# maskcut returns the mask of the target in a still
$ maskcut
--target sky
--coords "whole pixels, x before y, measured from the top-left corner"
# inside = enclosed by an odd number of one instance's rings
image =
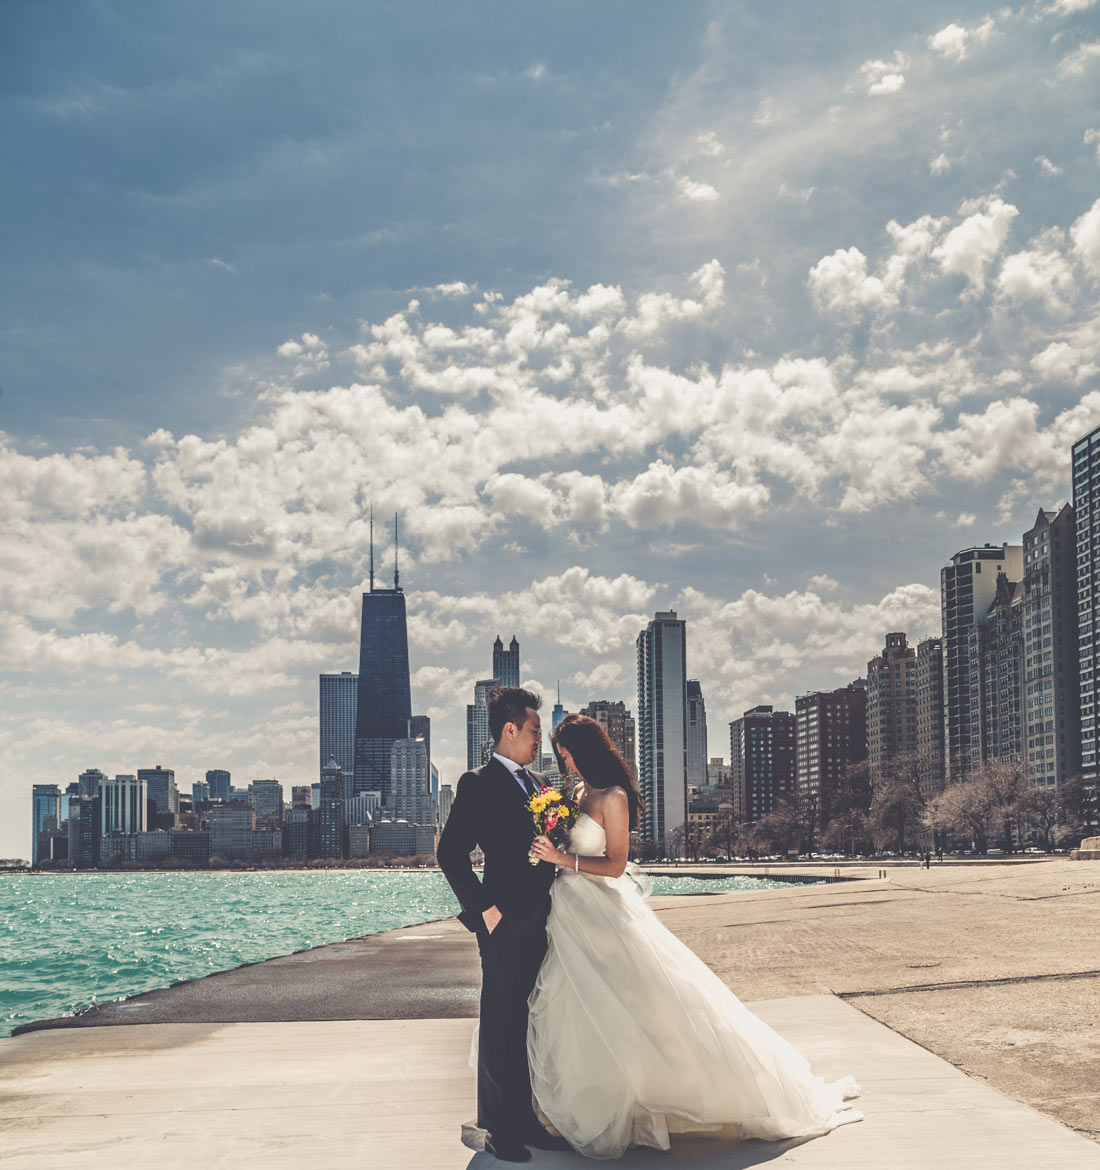
[[[1006,8],[933,0],[919,5],[807,0],[559,3],[224,0],[9,0],[0,16],[0,255],[0,857],[30,855],[30,785],[69,782],[88,766],[112,774],[172,766],[184,791],[210,767],[295,785],[317,778],[317,673],[357,669],[359,599],[368,579],[368,508],[374,501],[379,579],[393,570],[393,513],[400,513],[400,581],[407,592],[414,709],[433,717],[433,759],[452,784],[464,768],[464,712],[498,635],[520,639],[523,678],[573,711],[595,697],[635,701],[635,638],[657,609],[687,619],[688,673],[703,684],[713,756],[728,756],[728,722],[759,702],[792,709],[796,694],[847,684],[895,629],[915,640],[939,631],[938,570],[959,548],[1020,539],[1037,512],[1069,498],[1069,445],[1100,422],[1100,6],[1091,0],[1034,0]]]

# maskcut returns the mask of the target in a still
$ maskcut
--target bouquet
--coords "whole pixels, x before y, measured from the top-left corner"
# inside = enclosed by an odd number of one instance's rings
[[[563,796],[560,792],[549,786],[545,786],[528,800],[527,805],[532,815],[535,836],[546,835],[554,845],[560,848],[566,843],[566,831],[576,822],[580,812],[579,806],[572,800]],[[529,852],[528,860],[532,866],[537,865],[540,860],[533,852]]]

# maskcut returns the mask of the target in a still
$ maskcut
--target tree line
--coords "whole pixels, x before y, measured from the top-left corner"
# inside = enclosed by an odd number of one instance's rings
[[[739,822],[733,807],[721,811],[714,826],[703,833],[684,826],[668,845],[671,856],[753,856],[823,851],[853,856],[891,850],[899,854],[920,850],[970,849],[982,855],[994,846],[1009,851],[1031,845],[1046,849],[1076,847],[1100,820],[1100,791],[1095,783],[1074,775],[1056,788],[1037,784],[1024,765],[1012,760],[977,761],[963,779],[946,783],[939,759],[916,751],[892,756],[879,776],[873,778],[867,761],[848,767],[837,785],[818,794],[787,793],[767,816],[752,824]]]

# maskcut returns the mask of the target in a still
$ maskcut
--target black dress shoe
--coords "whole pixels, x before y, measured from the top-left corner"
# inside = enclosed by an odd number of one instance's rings
[[[526,1162],[531,1160],[531,1154],[525,1145],[505,1139],[499,1139],[490,1134],[485,1140],[485,1149],[500,1160],[511,1162]]]
[[[571,1148],[568,1142],[559,1135],[552,1134],[540,1127],[529,1134],[525,1135],[523,1139],[525,1145],[544,1150],[567,1150]]]

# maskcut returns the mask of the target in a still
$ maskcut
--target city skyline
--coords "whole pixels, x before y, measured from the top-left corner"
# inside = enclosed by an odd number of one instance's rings
[[[185,792],[211,768],[292,785],[317,779],[317,675],[356,671],[360,597],[369,587],[369,508],[402,514],[401,581],[408,589],[412,709],[431,717],[432,761],[452,784],[466,765],[464,715],[495,635],[521,640],[521,678],[572,710],[601,697],[635,706],[633,641],[655,612],[674,610],[689,623],[689,673],[701,681],[712,735],[755,704],[787,709],[800,691],[844,687],[895,630],[917,643],[940,632],[939,571],[961,548],[1011,544],[1071,496],[1070,446],[1100,421],[1098,374],[1100,8],[1081,0],[1045,0],[1008,11],[959,2],[825,14],[815,6],[617,5],[522,11],[500,4],[417,23],[324,0],[307,15],[276,5],[261,26],[200,0],[186,11],[107,4],[76,10],[63,43],[44,12],[25,5],[11,24],[21,63],[2,102],[15,147],[0,189],[8,212],[9,322],[0,351],[0,483],[10,504],[0,522],[0,796],[13,815],[0,829],[0,855],[26,856],[33,784],[66,784],[92,764],[114,777],[163,761]]]

